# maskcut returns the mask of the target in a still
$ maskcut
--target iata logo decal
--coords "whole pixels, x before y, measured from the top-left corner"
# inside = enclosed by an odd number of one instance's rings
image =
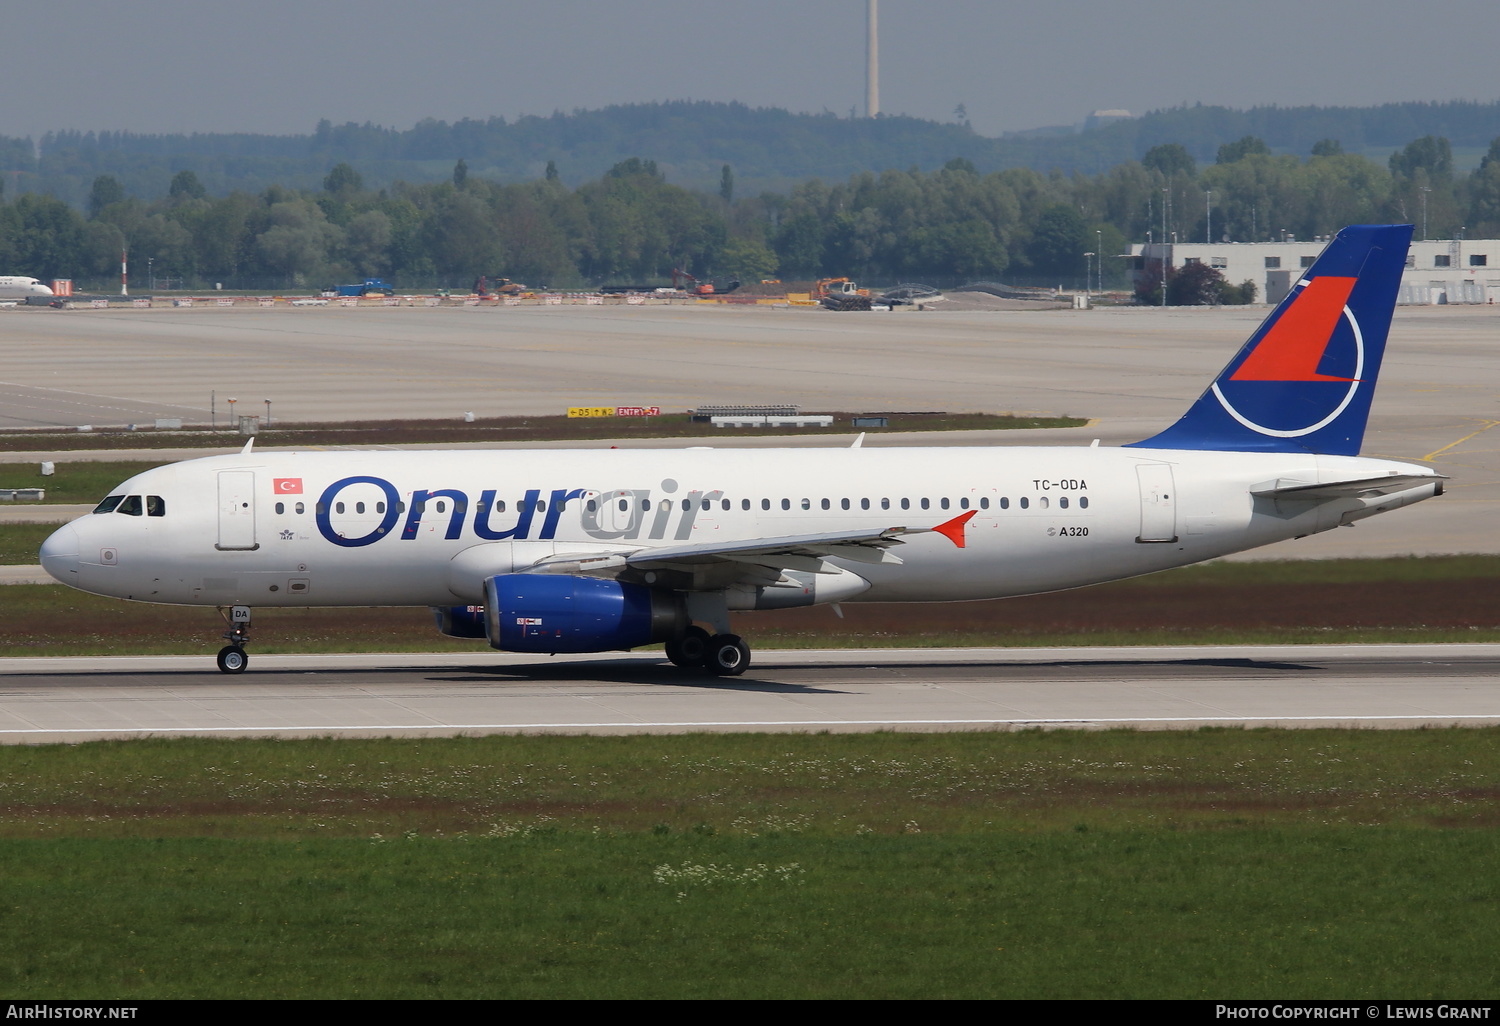
[[[1323,276],[1300,282],[1301,290],[1228,378],[1215,382],[1211,389],[1227,413],[1245,427],[1268,436],[1286,438],[1308,435],[1332,424],[1351,403],[1362,383],[1365,352],[1360,326],[1346,304],[1357,278]]]

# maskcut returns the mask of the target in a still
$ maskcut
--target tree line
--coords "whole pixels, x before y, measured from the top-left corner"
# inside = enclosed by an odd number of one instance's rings
[[[1213,163],[1201,167],[1182,143],[1164,143],[1096,175],[1047,173],[1019,167],[982,174],[968,158],[956,157],[935,171],[859,172],[842,181],[804,180],[787,191],[740,195],[733,166],[722,165],[716,190],[674,185],[653,161],[629,157],[595,179],[570,188],[549,161],[535,180],[501,184],[472,173],[461,159],[443,182],[369,188],[350,162],[335,163],[315,189],[270,188],[213,197],[193,170],[177,171],[158,200],[133,197],[113,175],[95,176],[83,211],[36,191],[0,197],[0,271],[108,284],[127,250],[137,284],[146,271],[196,287],[299,289],[381,275],[403,289],[466,288],[481,275],[561,288],[618,283],[665,284],[675,266],[704,277],[799,280],[846,275],[867,282],[924,281],[942,286],[982,279],[1081,287],[1089,276],[1113,288],[1129,284],[1121,255],[1129,243],[1154,240],[1251,242],[1326,235],[1349,223],[1410,221],[1431,238],[1500,236],[1500,137],[1473,173],[1456,173],[1449,140],[1434,135],[1415,139],[1382,165],[1323,138],[1306,158],[1276,153],[1258,136],[1222,145]]]

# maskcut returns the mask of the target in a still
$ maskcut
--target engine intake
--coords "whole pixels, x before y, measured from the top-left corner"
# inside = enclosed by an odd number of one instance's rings
[[[504,574],[485,580],[485,619],[491,646],[504,651],[547,653],[577,653],[625,650],[678,636],[689,624],[682,596],[634,584],[577,576],[534,574]]]

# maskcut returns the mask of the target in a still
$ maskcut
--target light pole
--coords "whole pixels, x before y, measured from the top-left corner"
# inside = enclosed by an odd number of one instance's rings
[[[1161,243],[1162,249],[1161,272],[1161,306],[1166,307],[1167,276],[1169,261],[1168,251],[1166,247],[1168,241],[1167,228],[1167,209],[1170,197],[1170,188],[1163,188],[1164,200],[1162,210],[1162,228]]]
[[[1098,292],[1102,297],[1102,261],[1103,257],[1102,242],[1102,230],[1096,230],[1098,261],[1096,265],[1096,271],[1098,282]]]
[[[1086,262],[1086,274],[1085,289],[1086,295],[1092,293],[1092,272],[1093,268],[1092,261],[1096,254],[1092,252],[1085,252]]]
[[[268,430],[271,425],[271,407],[272,401],[268,399],[263,400],[266,411],[265,423]]]
[[[1422,195],[1422,241],[1428,241],[1427,215],[1427,194],[1431,191],[1430,187],[1418,187]]]
[[[237,420],[235,414],[235,405],[238,401],[237,398],[227,398],[230,410],[229,423],[230,421],[230,430],[235,430],[237,427]]]
[[[1206,190],[1206,210],[1205,233],[1205,244],[1211,244],[1211,210],[1212,190]]]

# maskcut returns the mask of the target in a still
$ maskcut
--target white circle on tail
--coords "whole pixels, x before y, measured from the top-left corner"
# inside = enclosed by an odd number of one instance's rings
[[[1273,428],[1254,422],[1237,410],[1221,390],[1217,380],[1210,388],[1225,411],[1241,425],[1251,430],[1268,436],[1286,438],[1305,436],[1322,429],[1337,420],[1352,401],[1358,389],[1363,383],[1363,368],[1365,353],[1361,330],[1351,310],[1346,305],[1343,309],[1343,315],[1351,327],[1355,343],[1355,367],[1347,392],[1333,411],[1317,422],[1301,428],[1286,430]]]

